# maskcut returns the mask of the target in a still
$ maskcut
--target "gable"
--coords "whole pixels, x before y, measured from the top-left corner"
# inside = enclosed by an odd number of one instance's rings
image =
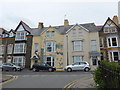
[[[17,31],[24,31],[25,30],[21,24],[17,29]]]
[[[105,25],[104,27],[116,27],[115,23],[114,23],[110,20],[108,20]]]
[[[88,30],[82,26],[77,24],[75,25],[69,29],[66,33],[67,33],[75,29],[83,30],[88,31],[90,30]]]

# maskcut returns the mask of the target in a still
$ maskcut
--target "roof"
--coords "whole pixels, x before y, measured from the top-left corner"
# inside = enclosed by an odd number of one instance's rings
[[[53,26],[53,28],[55,28],[60,34],[64,34],[72,27],[76,25],[71,25],[65,26],[61,25],[63,26]],[[93,23],[88,23],[86,24],[78,24],[80,25],[87,29],[87,30],[91,32],[95,32],[98,31],[98,30],[95,24]],[[34,35],[39,35],[49,28],[50,27],[45,27],[41,29],[35,28],[31,28],[31,34]]]
[[[24,29],[30,33],[32,29],[25,23],[22,21],[20,21],[20,22],[16,29],[15,28],[15,33],[21,24],[22,25]]]
[[[88,23],[84,24],[79,24],[91,32],[95,32],[98,31],[97,26],[93,23]]]
[[[31,35],[39,35],[46,30],[47,30],[48,27],[43,27],[42,29],[34,28],[32,28],[31,33]]]

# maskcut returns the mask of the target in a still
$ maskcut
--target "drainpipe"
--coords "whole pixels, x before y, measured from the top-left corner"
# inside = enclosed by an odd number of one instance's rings
[[[69,65],[69,61],[68,50],[68,35],[66,36],[67,42],[67,65]]]

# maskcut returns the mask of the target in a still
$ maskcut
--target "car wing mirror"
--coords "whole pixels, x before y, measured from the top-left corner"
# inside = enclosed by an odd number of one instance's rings
[[[74,64],[71,65],[74,66]]]

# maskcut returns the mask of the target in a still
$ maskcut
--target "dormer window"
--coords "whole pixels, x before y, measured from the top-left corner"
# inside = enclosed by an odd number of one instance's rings
[[[15,35],[11,32],[9,35],[9,37],[13,37]]]
[[[16,33],[16,40],[25,40],[26,38],[26,32],[20,31]]]

